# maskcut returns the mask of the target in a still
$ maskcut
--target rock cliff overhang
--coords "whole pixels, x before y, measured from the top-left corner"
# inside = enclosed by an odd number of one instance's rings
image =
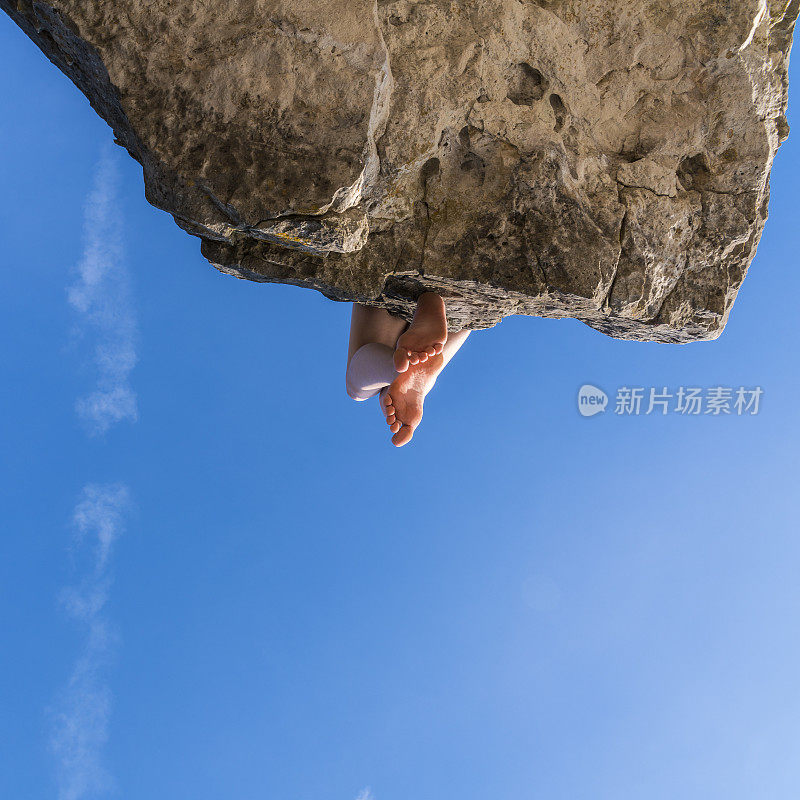
[[[721,334],[767,219],[770,170],[778,147],[787,135],[787,65],[800,0],[472,0],[244,0],[231,4],[192,0],[0,0],[0,6],[77,86],[114,130],[117,140],[143,167],[147,199],[202,241],[202,252],[218,269],[241,278],[316,288],[332,299],[368,302],[408,316],[420,291],[432,288],[447,296],[451,327],[485,328],[512,314],[576,318],[613,337],[672,342],[712,339]]]

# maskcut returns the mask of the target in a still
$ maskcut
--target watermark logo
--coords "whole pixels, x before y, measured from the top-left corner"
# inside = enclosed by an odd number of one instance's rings
[[[667,387],[622,386],[618,388],[612,408],[614,414],[620,416],[645,416],[674,414],[684,416],[754,416],[759,414],[764,393],[761,386],[749,387],[712,386],[707,388],[681,386],[671,390]],[[584,384],[578,391],[578,410],[583,417],[590,417],[605,411],[608,404],[608,398],[604,391],[590,384]]]
[[[605,411],[608,403],[608,397],[604,391],[590,384],[586,384],[580,387],[578,394],[578,409],[581,415],[585,417],[590,417]]]

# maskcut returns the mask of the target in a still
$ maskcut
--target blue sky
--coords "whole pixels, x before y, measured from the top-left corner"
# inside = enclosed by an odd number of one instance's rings
[[[515,318],[472,336],[438,383],[412,446],[393,449],[376,405],[350,402],[343,390],[349,307],[293,287],[258,285],[220,275],[201,258],[198,243],[144,201],[140,167],[117,147],[84,98],[4,16],[0,41],[5,79],[0,86],[0,213],[4,232],[0,302],[0,398],[2,534],[0,538],[0,797],[79,799],[86,797],[319,800],[726,798],[795,798],[800,780],[800,600],[797,492],[800,232],[796,223],[800,152],[796,135],[782,148],[773,171],[771,219],[726,331],[718,341],[681,347],[613,341],[574,321]],[[764,394],[758,416],[579,416],[574,398],[584,382],[615,392],[619,386],[762,386]]]

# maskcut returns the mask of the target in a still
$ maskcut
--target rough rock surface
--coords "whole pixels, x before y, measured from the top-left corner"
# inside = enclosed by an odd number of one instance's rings
[[[201,239],[203,254],[220,270],[240,277],[312,287],[337,300],[356,299],[408,314],[419,291],[432,287],[447,296],[452,326],[482,328],[512,313],[577,318],[614,337],[675,342],[714,338],[721,332],[756,248],[767,216],[769,174],[778,145],[786,138],[787,65],[800,0],[237,0],[0,0],[0,5],[87,96],[144,171],[147,199]]]

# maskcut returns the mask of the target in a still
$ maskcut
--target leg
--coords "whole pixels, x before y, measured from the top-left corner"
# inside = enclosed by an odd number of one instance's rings
[[[360,347],[349,361],[346,372],[346,390],[349,397],[357,401],[364,401],[378,394],[381,389],[391,384],[397,374],[393,359],[393,349],[386,345],[374,342],[370,342]]]
[[[407,327],[407,322],[382,309],[353,304],[351,315],[351,322],[346,379],[347,395],[356,400],[365,400],[377,394],[382,387],[386,386],[394,380],[395,372],[393,356],[397,339]]]
[[[391,314],[387,310],[352,303],[350,335],[348,353],[348,363],[358,349],[367,343],[379,343],[390,347],[394,349],[398,338],[408,326],[404,320]]]
[[[449,335],[442,351],[443,360],[442,369],[447,365],[466,340],[471,331],[466,329],[450,335]]]
[[[470,332],[468,329],[448,336],[441,353],[429,359],[425,362],[410,366],[405,372],[399,373],[391,384],[381,392],[381,404],[388,424],[393,434],[392,443],[399,447],[405,445],[412,439],[415,430],[422,418],[424,399],[433,387],[439,375],[463,344]]]

